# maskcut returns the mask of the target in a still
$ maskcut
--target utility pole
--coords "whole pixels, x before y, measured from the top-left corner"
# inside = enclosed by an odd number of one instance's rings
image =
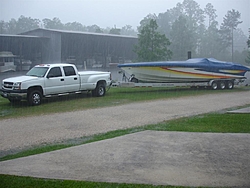
[[[233,31],[234,29],[232,25],[232,63],[234,60],[234,44]]]

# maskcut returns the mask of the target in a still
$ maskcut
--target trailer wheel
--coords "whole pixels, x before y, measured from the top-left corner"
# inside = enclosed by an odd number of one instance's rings
[[[213,90],[217,90],[218,88],[218,82],[214,81],[213,81],[211,85],[211,87]]]
[[[28,101],[29,105],[36,106],[34,105],[39,105],[41,104],[42,96],[41,92],[38,90],[31,90],[30,94],[29,92],[28,95]]]
[[[92,95],[96,97],[100,97],[104,96],[106,92],[106,88],[104,83],[98,83],[95,89],[92,91]]]
[[[232,80],[228,80],[230,81],[227,81],[226,85],[227,89],[233,89],[234,87],[234,82]]]
[[[224,90],[226,87],[226,82],[224,81],[220,81],[219,84],[220,89]]]

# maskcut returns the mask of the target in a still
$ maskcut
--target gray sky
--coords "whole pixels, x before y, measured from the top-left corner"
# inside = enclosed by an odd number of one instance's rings
[[[54,17],[58,17],[62,23],[72,22],[76,21],[87,26],[96,24],[102,28],[117,26],[117,29],[126,25],[131,25],[135,30],[142,19],[150,13],[158,15],[160,13],[166,12],[169,9],[175,7],[178,2],[183,2],[183,0],[0,0],[0,20],[8,21],[12,18],[18,19],[22,15],[26,17],[36,18],[41,20],[45,18],[53,19]],[[194,0],[199,4],[201,8],[204,8],[206,4],[210,2],[217,11],[218,16],[217,20],[221,23],[228,10],[236,9],[241,13],[241,19],[243,22],[240,26],[243,30],[245,34],[248,34],[248,28],[250,28],[250,0]]]

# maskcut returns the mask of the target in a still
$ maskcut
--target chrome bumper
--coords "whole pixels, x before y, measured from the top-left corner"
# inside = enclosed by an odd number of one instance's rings
[[[0,89],[0,95],[5,98],[10,99],[21,99],[19,100],[23,99],[26,99],[27,97],[27,91],[25,90],[16,91],[10,90]]]

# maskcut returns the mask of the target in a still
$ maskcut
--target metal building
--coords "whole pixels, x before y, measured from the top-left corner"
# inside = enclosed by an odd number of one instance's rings
[[[63,62],[73,63],[80,67],[85,66],[93,68],[96,67],[108,67],[114,64],[128,62],[135,60],[136,55],[133,51],[134,47],[138,42],[137,37],[116,35],[97,33],[80,32],[60,30],[44,29],[39,28],[39,29],[32,30],[18,35],[0,35],[0,51],[9,51],[20,58],[32,60],[33,64]]]
[[[85,64],[89,67],[108,67],[114,63],[121,63],[135,60],[136,54],[133,52],[134,46],[138,42],[137,37],[126,36],[97,33],[80,32],[72,31],[57,30],[45,29],[38,29],[22,33],[25,35],[33,36],[37,36],[45,38],[49,38],[48,43],[47,40],[42,48],[43,52],[43,62],[65,62],[74,63],[79,66],[83,66]]]

